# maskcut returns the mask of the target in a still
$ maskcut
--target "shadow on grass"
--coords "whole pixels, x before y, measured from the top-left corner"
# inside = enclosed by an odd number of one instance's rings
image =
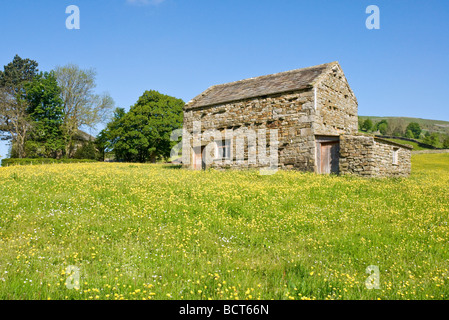
[[[182,167],[182,165],[168,164],[164,164],[162,167],[165,169],[181,169]]]

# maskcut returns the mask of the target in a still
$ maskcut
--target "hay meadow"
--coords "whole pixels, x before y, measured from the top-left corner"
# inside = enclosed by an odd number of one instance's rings
[[[443,299],[449,299],[449,225],[449,154],[419,154],[412,157],[412,174],[410,178],[367,179],[349,176],[326,176],[309,173],[280,171],[270,176],[259,175],[259,171],[191,171],[168,165],[112,163],[55,164],[6,167],[0,169],[0,299],[69,299],[102,300],[125,299]],[[366,271],[370,265],[378,268],[378,286],[369,288],[366,280],[373,275]]]

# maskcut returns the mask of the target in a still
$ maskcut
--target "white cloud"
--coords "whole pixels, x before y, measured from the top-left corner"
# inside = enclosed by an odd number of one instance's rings
[[[133,5],[141,6],[150,5],[157,5],[165,1],[166,0],[126,0],[127,3]]]

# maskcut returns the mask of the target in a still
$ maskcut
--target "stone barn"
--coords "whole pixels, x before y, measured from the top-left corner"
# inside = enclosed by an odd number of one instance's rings
[[[395,143],[372,136],[358,134],[358,105],[357,100],[338,62],[333,62],[316,66],[252,78],[224,84],[212,86],[186,104],[184,108],[183,145],[183,166],[192,169],[217,168],[262,168],[268,166],[268,157],[276,160],[276,168],[300,170],[319,173],[352,174],[367,176],[408,176],[411,170],[411,146]],[[245,141],[243,148],[238,145]]]

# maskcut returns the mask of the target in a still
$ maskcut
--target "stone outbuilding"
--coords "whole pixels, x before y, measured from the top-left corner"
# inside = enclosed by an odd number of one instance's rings
[[[183,145],[183,166],[191,169],[218,168],[261,168],[269,166],[269,159],[275,159],[277,169],[292,169],[320,173],[351,174],[366,176],[409,176],[411,169],[411,147],[375,137],[358,134],[358,105],[357,100],[338,62],[333,62],[316,66],[247,79],[219,85],[212,86],[186,104],[184,108]],[[244,148],[238,148],[241,141],[246,141]]]

